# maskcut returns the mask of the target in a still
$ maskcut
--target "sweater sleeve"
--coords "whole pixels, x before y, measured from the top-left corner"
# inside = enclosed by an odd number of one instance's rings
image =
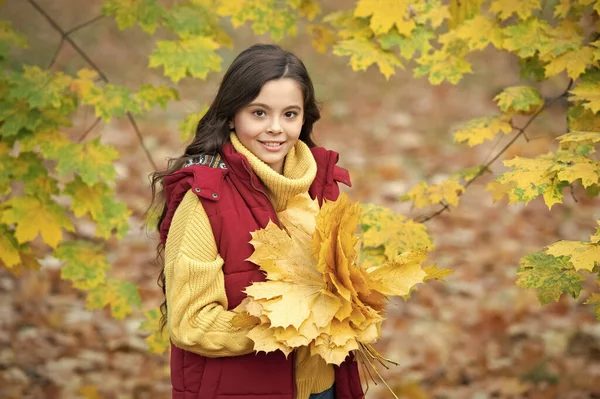
[[[253,352],[253,342],[246,336],[250,328],[243,329],[232,327],[231,320],[237,313],[227,310],[228,306],[224,283],[223,260],[219,254],[209,220],[203,207],[197,196],[190,189],[176,210],[170,226],[165,248],[165,270],[167,309],[167,323],[171,338],[175,345],[185,350],[209,357],[233,356],[247,354]]]

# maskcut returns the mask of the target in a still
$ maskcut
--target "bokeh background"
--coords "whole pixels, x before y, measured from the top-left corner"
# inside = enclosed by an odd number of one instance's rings
[[[428,261],[455,272],[443,282],[433,281],[421,286],[408,301],[393,301],[378,350],[400,364],[382,374],[401,398],[600,398],[600,327],[590,306],[582,304],[596,284],[588,280],[580,300],[564,297],[557,303],[541,307],[533,292],[514,286],[520,258],[560,239],[587,240],[600,216],[600,204],[577,191],[549,211],[539,199],[526,206],[495,202],[484,189],[490,178],[483,178],[469,188],[458,206],[426,223],[437,247]],[[345,190],[352,199],[387,206],[411,218],[433,212],[438,208],[415,210],[398,198],[420,181],[440,182],[456,171],[488,161],[509,138],[472,148],[453,143],[451,130],[457,123],[496,112],[492,98],[505,87],[521,82],[516,58],[486,50],[473,59],[476,73],[465,77],[458,85],[431,86],[425,78],[413,78],[409,67],[386,80],[373,65],[367,72],[352,72],[345,58],[316,52],[300,26],[298,36],[279,43],[302,58],[311,73],[319,100],[323,102],[322,119],[315,127],[316,142],[341,154],[340,165],[350,170],[354,187]],[[123,321],[114,320],[107,311],[86,311],[84,295],[60,278],[60,263],[48,257],[40,271],[27,273],[19,279],[0,269],[0,398],[81,398],[81,386],[96,386],[101,398],[169,398],[168,355],[151,355],[146,349],[145,334],[137,330],[143,318],[139,310]],[[88,138],[102,137],[103,143],[114,145],[121,155],[117,165],[118,196],[131,208],[130,231],[124,240],[109,242],[109,259],[117,276],[140,285],[144,308],[157,307],[163,296],[156,283],[159,267],[154,261],[158,236],[142,219],[150,200],[149,175],[153,170],[126,118],[95,126]],[[113,83],[135,88],[145,83],[170,84],[160,71],[146,67],[154,41],[138,28],[119,31],[113,19],[106,17],[73,34],[73,38]],[[178,85],[183,101],[171,104],[166,111],[158,109],[137,120],[153,159],[163,168],[168,158],[180,155],[184,147],[177,127],[187,114],[196,112],[211,101],[223,73],[211,73],[206,81],[185,79]],[[26,0],[5,0],[0,13],[29,38],[29,48],[16,54],[19,61],[46,67],[54,57],[61,38]],[[518,140],[503,157],[537,155],[556,146],[552,138],[565,131],[565,104],[558,102],[529,128],[529,141]],[[39,0],[39,4],[66,30],[100,15],[101,1],[90,0]],[[255,42],[272,42],[268,36],[257,37],[248,26],[241,29],[227,28],[235,47],[221,50],[224,71],[238,52]],[[73,73],[87,64],[68,44],[59,51],[53,69]],[[80,134],[96,120],[91,110],[81,110],[69,134]],[[564,76],[546,82],[539,88],[548,98],[560,94],[568,84]],[[324,12],[353,8],[353,0],[325,0],[321,2]],[[383,385],[370,383],[367,399],[392,397]],[[492,166],[494,173],[504,169],[500,161]],[[78,230],[86,233],[85,221],[79,221]]]

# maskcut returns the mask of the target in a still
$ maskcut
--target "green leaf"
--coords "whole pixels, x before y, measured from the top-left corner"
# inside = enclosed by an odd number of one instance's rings
[[[430,40],[434,38],[434,32],[424,27],[420,26],[414,30],[410,36],[400,35],[396,29],[392,29],[386,34],[377,38],[381,46],[385,50],[390,50],[396,45],[399,49],[402,57],[408,60],[412,59],[416,53],[424,54],[428,53],[431,48]]]
[[[197,125],[201,119],[205,114],[208,110],[208,106],[205,105],[199,112],[196,112],[186,115],[185,119],[179,124],[180,137],[182,141],[186,141],[195,135]]]
[[[133,311],[133,307],[141,307],[141,298],[137,286],[129,282],[110,279],[104,283],[93,288],[88,294],[86,302],[87,308],[91,310],[101,309],[107,306],[111,307],[112,316],[117,319],[122,319]]]
[[[0,127],[0,134],[5,137],[17,136],[23,129],[34,131],[42,122],[42,113],[37,109],[30,109],[28,104],[26,101],[22,100],[14,102],[0,101]]]
[[[72,196],[71,207],[76,217],[81,217],[88,213],[90,214],[93,220],[97,222],[96,231],[96,236],[108,239],[115,232],[118,238],[123,238],[129,228],[128,219],[131,213],[126,204],[115,199],[115,194],[114,190],[104,183],[97,183],[89,186],[77,175],[74,180],[67,184],[63,193]]]
[[[515,284],[523,288],[533,288],[538,289],[537,297],[542,305],[559,299],[562,293],[567,293],[574,298],[578,297],[582,288],[581,283],[583,277],[577,273],[566,257],[555,257],[543,252],[539,252],[529,255],[521,259],[521,265],[517,271],[519,278]]]
[[[598,293],[592,293],[592,295],[583,303],[586,304],[593,305],[597,320],[600,321],[600,294]]]
[[[119,155],[113,146],[105,146],[100,143],[100,137],[89,142],[83,143],[70,143],[69,145],[59,148],[53,156],[58,162],[56,169],[60,174],[77,173],[87,185],[92,185],[102,180],[114,180],[115,172],[113,161],[119,157]]]
[[[168,332],[160,329],[161,314],[160,309],[156,308],[154,309],[144,310],[145,319],[140,326],[139,330],[151,333],[146,339],[149,349],[151,353],[160,354],[164,353],[170,347],[170,340]]]
[[[54,251],[54,256],[65,263],[61,269],[61,278],[67,280],[71,280],[74,287],[83,290],[88,290],[96,287],[105,282],[106,271],[111,268],[105,256],[103,247],[86,241],[71,241],[64,242]]]
[[[104,15],[114,15],[119,28],[123,30],[132,26],[137,22],[144,31],[152,35],[159,24],[161,18],[165,12],[156,0],[105,0],[103,4],[102,11]]]
[[[217,9],[217,13],[222,16],[230,16],[233,26],[236,28],[241,26],[248,21],[252,22],[252,29],[256,35],[261,35],[269,32],[275,41],[279,41],[283,39],[286,34],[294,36],[297,30],[296,12],[284,2],[279,0],[221,0]]]
[[[383,50],[378,46],[366,39],[352,39],[339,42],[334,48],[333,53],[342,56],[350,56],[350,65],[354,71],[365,70],[373,64],[377,64],[381,73],[388,79],[391,75],[395,73],[395,67],[403,68],[400,60],[391,52]]]
[[[493,99],[505,113],[515,113],[529,115],[538,111],[544,105],[544,100],[541,94],[536,88],[529,86],[513,86],[505,89]]]
[[[8,229],[5,225],[0,225],[0,260],[7,268],[11,268],[17,265],[21,262],[21,258],[19,252],[19,244],[12,231]]]
[[[531,18],[526,21],[522,21],[515,25],[511,25],[504,29],[504,36],[503,45],[504,49],[513,52],[522,58],[533,57],[538,50],[543,53],[550,52],[553,47],[553,41],[549,34],[552,28],[546,21],[536,18]]]
[[[71,82],[71,78],[61,73],[54,73],[43,70],[37,66],[24,66],[24,73],[14,73],[10,79],[11,85],[9,92],[10,99],[27,100],[31,108],[39,108],[50,107],[59,108],[65,97],[65,91]]]
[[[518,59],[520,70],[520,77],[523,79],[531,78],[537,81],[542,81],[546,79],[545,72],[544,64],[540,61],[537,53],[532,57],[520,58]]]
[[[170,100],[179,100],[179,94],[176,89],[163,86],[154,86],[150,84],[146,84],[141,86],[140,90],[135,95],[135,99],[140,103],[141,109],[150,110],[155,105],[160,105],[161,109],[166,109],[167,105]]]
[[[210,71],[220,71],[222,58],[214,51],[220,47],[212,38],[198,36],[192,39],[187,39],[176,41],[157,41],[157,48],[150,56],[149,67],[156,67],[163,66],[165,75],[170,77],[175,83],[187,76],[196,77],[204,80]]]
[[[220,26],[220,21],[219,16],[211,5],[207,5],[191,2],[175,4],[164,16],[164,25],[173,31],[182,39],[189,39],[197,36],[212,37],[221,45],[231,47],[233,43],[231,39]]]
[[[434,85],[438,85],[445,81],[456,85],[466,73],[472,73],[471,64],[464,58],[467,50],[466,45],[463,45],[463,48],[455,49],[447,49],[450,51],[437,51],[422,56],[416,60],[420,66],[414,69],[414,76],[419,77],[429,75],[428,81]]]
[[[4,20],[0,20],[0,62],[4,61],[8,55],[10,51],[10,46],[13,45],[25,48],[27,47],[27,41],[25,36],[15,31],[12,27],[12,23]]]
[[[132,96],[132,91],[122,86],[118,86],[111,84],[107,84],[103,87],[94,86],[86,94],[81,97],[83,103],[94,106],[96,116],[100,117],[106,122],[110,121],[113,117],[120,117],[129,112],[136,114],[141,111],[139,102]]]
[[[103,212],[93,217],[97,223],[96,236],[108,239],[113,234],[115,234],[117,238],[122,239],[129,230],[129,224],[128,219],[132,212],[128,209],[126,204],[118,201],[112,196],[103,196],[101,201]]]

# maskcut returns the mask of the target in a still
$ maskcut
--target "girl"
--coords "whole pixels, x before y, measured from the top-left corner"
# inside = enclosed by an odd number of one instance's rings
[[[154,173],[152,180],[153,197],[158,183],[162,186],[162,196],[165,202],[158,226],[160,233],[159,255],[164,251],[164,267],[160,278],[165,297],[163,305],[163,325],[167,325],[171,339],[171,377],[174,399],[310,399],[318,398],[357,399],[363,397],[356,363],[351,355],[338,367],[326,364],[320,357],[311,356],[307,348],[299,348],[287,358],[279,351],[266,354],[253,352],[253,342],[245,336],[251,328],[236,328],[230,323],[245,295],[243,290],[255,281],[264,281],[265,277],[258,267],[246,260],[252,253],[250,232],[266,227],[269,220],[277,221],[277,213],[285,210],[289,199],[297,195],[309,195],[313,198],[335,200],[339,194],[338,181],[350,186],[348,172],[337,166],[338,154],[315,146],[311,138],[312,126],[320,117],[314,94],[314,88],[303,63],[293,54],[273,45],[255,45],[240,53],[225,74],[213,103],[198,124],[194,139],[181,157],[171,160],[167,171]]]

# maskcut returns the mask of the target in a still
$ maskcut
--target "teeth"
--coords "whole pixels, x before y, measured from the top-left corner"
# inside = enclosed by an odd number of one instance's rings
[[[281,145],[283,143],[275,142],[261,142],[265,145],[269,147],[276,147]]]

